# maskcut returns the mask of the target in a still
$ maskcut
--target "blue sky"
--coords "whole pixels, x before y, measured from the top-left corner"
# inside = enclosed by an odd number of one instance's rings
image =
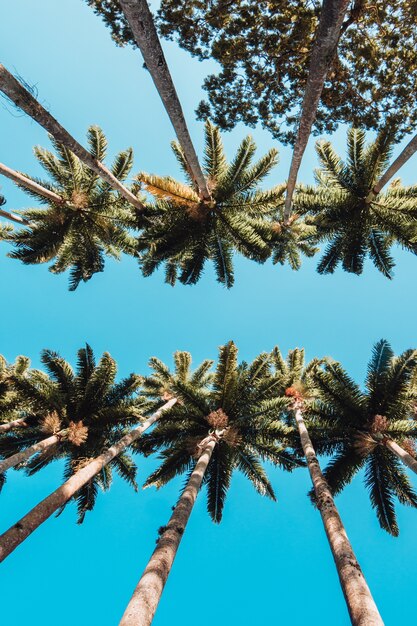
[[[238,345],[241,358],[248,360],[277,344],[285,351],[296,346],[305,347],[308,358],[328,354],[341,361],[357,381],[362,381],[373,343],[382,337],[389,339],[397,353],[416,344],[415,315],[417,300],[415,285],[417,258],[398,250],[394,281],[387,281],[368,264],[362,278],[337,272],[332,276],[319,276],[315,271],[316,260],[307,260],[300,271],[236,259],[236,286],[228,292],[216,283],[210,267],[196,287],[164,285],[162,273],[143,279],[134,260],[108,261],[105,271],[73,293],[67,292],[67,275],[50,275],[46,266],[28,267],[6,258],[5,244],[0,245],[0,282],[1,303],[0,352],[12,361],[17,354],[27,354],[38,367],[41,348],[52,348],[74,363],[76,351],[88,340],[98,355],[107,349],[118,361],[120,375],[146,372],[148,357],[155,355],[169,363],[176,348],[191,351],[196,364],[204,358],[216,358],[217,347],[232,338]],[[348,625],[349,621],[320,519],[305,496],[310,486],[306,470],[289,475],[271,469],[271,477],[279,499],[277,504],[261,499],[239,475],[234,478],[221,526],[215,526],[206,515],[204,492],[199,497],[154,622],[156,626],[201,624],[232,625],[292,624]],[[103,24],[82,1],[16,0],[0,8],[0,47],[2,63],[38,87],[39,99],[81,143],[90,124],[100,124],[109,139],[110,156],[131,144],[135,152],[135,169],[180,176],[168,144],[175,136],[137,51],[116,48]],[[116,625],[152,551],[159,526],[166,522],[182,481],[176,481],[159,492],[151,489],[135,494],[117,479],[111,491],[99,497],[96,509],[79,528],[72,506],[58,519],[50,519],[5,562],[2,568],[0,619],[9,625]],[[337,501],[351,540],[387,626],[413,622],[417,564],[416,511],[398,508],[401,536],[396,540],[380,531],[359,476]],[[34,175],[43,175],[32,153],[33,145],[49,145],[44,130],[0,101],[0,160],[9,166]],[[2,531],[60,483],[62,469],[58,464],[29,480],[19,473],[12,473],[0,498]],[[211,64],[194,61],[173,44],[164,45],[197,149],[202,147],[203,126],[194,122],[193,111],[202,94],[199,87]],[[5,179],[0,182],[10,210],[28,206],[32,201]],[[280,163],[269,179],[271,185],[286,179],[291,151],[279,145]],[[300,179],[310,183],[315,162],[313,140],[303,163]],[[229,156],[248,130],[240,127],[223,137]],[[266,131],[251,130],[261,154],[275,144]],[[139,474],[144,480],[156,461],[139,459]],[[412,184],[415,160],[400,172],[404,182]],[[333,138],[339,150],[344,151],[344,129]]]

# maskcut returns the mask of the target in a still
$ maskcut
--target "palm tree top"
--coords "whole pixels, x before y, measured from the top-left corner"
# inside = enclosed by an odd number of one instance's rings
[[[208,511],[215,523],[221,520],[224,503],[234,469],[239,470],[248,478],[259,493],[275,500],[275,494],[261,461],[270,462],[290,471],[303,463],[287,448],[290,429],[278,420],[277,415],[283,402],[273,394],[274,379],[270,371],[270,355],[262,354],[251,363],[238,363],[236,346],[232,341],[220,348],[217,366],[205,389],[194,383],[190,379],[186,382],[176,381],[174,386],[182,400],[174,405],[149,435],[145,435],[138,444],[141,450],[146,453],[160,451],[162,465],[147,479],[145,486],[155,485],[160,488],[177,475],[192,471],[207,438],[214,437],[217,442],[210,460],[205,478],[207,489]]]

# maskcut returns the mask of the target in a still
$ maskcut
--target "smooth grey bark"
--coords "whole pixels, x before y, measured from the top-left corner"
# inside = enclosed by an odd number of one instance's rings
[[[198,187],[202,199],[210,200],[210,193],[189,133],[181,105],[164,55],[147,0],[119,0],[120,5],[132,31],[135,40],[143,56],[146,66],[149,71],[173,126],[187,162],[190,174]]]
[[[155,549],[126,609],[119,626],[150,626],[158,605],[166,582],[171,569],[184,532],[195,502],[217,440],[213,437],[204,448],[192,473],[185,489],[178,501],[170,520],[159,538]]]
[[[15,420],[1,424],[0,425],[0,433],[8,432],[9,431],[15,428],[22,428],[27,426],[26,421],[25,423],[25,418],[20,418]]]
[[[65,200],[60,196],[28,178],[22,174],[10,168],[4,164],[0,162],[0,173],[14,182],[19,186],[26,188],[39,194],[56,204],[64,204]]]
[[[5,459],[0,461],[0,475],[9,469],[10,469],[25,461],[35,454],[48,448],[57,443],[59,443],[65,431],[62,431],[36,443],[22,451],[12,455]]]
[[[398,444],[394,441],[390,439],[384,439],[384,445],[392,452],[406,465],[414,472],[417,474],[417,460],[405,450]]]
[[[12,213],[0,209],[0,216],[19,224],[23,226],[29,225],[28,221],[22,217]],[[1,428],[0,426],[0,430],[1,432]]]
[[[156,421],[161,417],[162,413],[172,407],[176,401],[175,397],[165,404],[142,424],[131,431],[123,437],[119,441],[78,471],[74,475],[38,504],[27,514],[0,536],[0,563],[10,554],[37,528],[62,506],[110,462],[137,439]]]
[[[416,134],[388,168],[372,189],[367,198],[367,202],[371,202],[380,192],[382,189],[399,170],[414,154],[417,150],[417,136]]]
[[[295,419],[299,432],[301,442],[314,489],[316,504],[319,510],[335,563],[351,620],[353,626],[383,626],[383,622],[360,567],[349,540],[329,487],[323,475],[303,417],[301,404],[296,403],[294,410]]]
[[[137,197],[122,184],[103,163],[96,159],[62,127],[59,123],[33,96],[1,63],[0,65],[0,89],[15,105],[26,113],[42,126],[46,130],[60,143],[64,145],[92,170],[103,179],[114,189],[118,191],[122,196],[139,210],[143,210],[144,206]]]
[[[291,214],[293,196],[300,166],[311,132],[312,126],[315,120],[325,80],[335,56],[340,35],[343,21],[350,3],[349,0],[323,0],[322,8],[316,36],[311,56],[307,81],[301,110],[301,114],[288,177],[284,213],[284,221],[288,221]]]

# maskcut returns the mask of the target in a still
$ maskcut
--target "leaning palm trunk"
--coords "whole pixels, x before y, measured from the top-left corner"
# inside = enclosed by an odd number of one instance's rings
[[[23,226],[28,225],[29,225],[29,222],[25,219],[13,213],[8,212],[1,209],[0,210],[0,216],[19,224]],[[0,429],[1,431],[1,426]]]
[[[26,177],[22,174],[8,167],[4,164],[0,162],[0,174],[1,174],[15,182],[18,186],[26,188],[36,193],[41,195],[55,204],[64,204],[65,200],[59,195]]]
[[[314,489],[317,506],[320,512],[336,566],[348,609],[351,621],[354,626],[383,626],[382,620],[352,548],[329,487],[323,475],[304,421],[301,406],[296,404],[294,411],[301,442],[307,463]]]
[[[406,465],[414,472],[417,474],[417,460],[404,449],[394,441],[390,439],[386,439],[383,444],[392,452]]]
[[[150,559],[126,609],[119,626],[149,626],[152,621],[162,594],[164,587],[171,569],[184,532],[195,502],[217,440],[213,437],[204,448],[184,491],[180,498],[168,523],[158,540],[157,545]]]
[[[288,178],[285,203],[284,218],[287,221],[291,214],[292,201],[299,169],[311,132],[312,126],[315,120],[325,80],[334,58],[337,48],[343,20],[349,4],[349,0],[323,0],[322,8],[315,41],[311,56],[306,86],[302,105],[301,116],[299,124]]]
[[[110,186],[116,190],[127,200],[139,210],[143,210],[144,206],[137,197],[122,184],[103,163],[96,159],[63,128],[59,123],[32,95],[1,63],[0,66],[0,89],[15,105],[26,113],[36,121],[52,135],[56,141],[62,144],[79,158],[88,167],[107,182]]]
[[[372,189],[367,198],[367,202],[371,202],[375,198],[386,184],[413,155],[417,150],[417,136],[416,134],[389,167]]]
[[[65,431],[62,431],[36,443],[22,451],[12,455],[5,459],[0,461],[0,474],[2,474],[8,470],[27,460],[35,454],[46,450],[52,446],[60,442]]]
[[[136,43],[141,51],[142,55],[173,126],[186,159],[190,174],[197,185],[201,196],[205,200],[210,200],[210,193],[189,133],[180,102],[167,65],[147,0],[120,0],[119,2],[131,29]]]
[[[0,425],[0,433],[9,432],[9,431],[14,429],[15,428],[22,428],[27,427],[27,422],[26,424],[25,418],[20,418],[15,420],[1,424]]]
[[[74,495],[109,463],[125,449],[141,436],[153,423],[159,419],[162,413],[172,407],[176,401],[175,397],[165,404],[147,420],[123,437],[119,441],[78,471],[69,479],[37,505],[26,515],[0,536],[0,563],[35,530],[55,512],[70,500]]]

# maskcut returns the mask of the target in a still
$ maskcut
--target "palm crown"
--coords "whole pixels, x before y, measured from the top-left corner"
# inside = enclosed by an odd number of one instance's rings
[[[376,510],[381,527],[393,535],[399,534],[394,505],[395,496],[403,504],[417,506],[417,497],[400,462],[384,444],[389,439],[396,441],[413,453],[412,442],[417,436],[417,428],[413,413],[415,392],[412,386],[417,363],[417,350],[408,350],[396,358],[387,341],[382,340],[375,345],[368,367],[365,392],[359,388],[338,363],[327,363],[323,369],[316,370],[313,375],[319,396],[314,411],[323,428],[324,445],[326,452],[335,454],[324,473],[333,493],[337,494],[349,483],[361,468],[365,468],[365,484],[369,491],[371,503]]]
[[[390,251],[392,244],[397,243],[416,254],[417,187],[403,187],[396,181],[386,191],[373,198],[370,193],[388,163],[395,137],[385,132],[380,133],[372,144],[365,146],[365,133],[357,129],[350,129],[347,138],[347,163],[343,162],[328,142],[319,142],[316,147],[322,168],[317,173],[318,186],[314,187],[301,187],[296,200],[296,210],[308,216],[306,220],[317,228],[317,240],[330,242],[317,268],[320,273],[333,273],[340,262],[345,271],[357,274],[362,273],[365,259],[368,255],[380,272],[391,279],[394,261]]]
[[[303,463],[287,448],[290,429],[277,419],[277,412],[282,403],[282,399],[275,399],[273,389],[276,381],[270,374],[269,355],[263,353],[250,364],[237,362],[237,347],[231,342],[220,349],[218,364],[211,383],[204,389],[200,389],[190,381],[186,383],[177,381],[175,387],[181,399],[164,417],[150,434],[144,436],[139,444],[144,452],[161,450],[162,465],[152,473],[145,484],[161,487],[177,475],[193,470],[207,437],[213,435],[218,439],[208,466],[204,481],[207,487],[208,511],[213,520],[217,522],[221,520],[225,498],[230,484],[233,471],[237,468],[250,480],[259,493],[275,500],[275,495],[261,462],[268,461],[290,471]]]
[[[34,197],[43,204],[48,204],[47,209],[28,209],[22,212],[30,225],[8,236],[16,248],[8,255],[26,264],[43,263],[55,259],[49,270],[54,273],[60,273],[70,268],[70,290],[76,289],[80,282],[89,280],[94,273],[103,271],[105,255],[118,259],[121,252],[135,255],[135,243],[125,227],[132,224],[131,205],[85,165],[70,151],[50,137],[57,155],[36,146],[35,154],[40,163],[50,176],[53,182],[31,179],[62,197],[62,203],[53,203],[35,191],[25,189],[28,194]],[[100,162],[106,157],[107,141],[102,131],[97,126],[89,127],[87,135],[90,152]],[[133,151],[129,149],[117,155],[111,169],[114,176],[123,182],[128,177],[133,163]]]
[[[208,121],[205,128],[204,172],[211,195],[209,202],[200,198],[197,187],[189,173],[186,160],[179,144],[173,141],[172,148],[189,184],[182,184],[169,177],[159,177],[143,173],[137,176],[145,187],[157,200],[150,212],[148,223],[138,241],[139,249],[142,253],[141,265],[144,275],[150,275],[161,263],[165,264],[167,282],[174,284],[178,277],[183,284],[192,284],[198,282],[207,259],[213,261],[218,281],[230,288],[234,280],[232,259],[234,250],[259,262],[264,262],[270,254],[271,227],[267,219],[282,200],[282,186],[266,191],[259,190],[259,185],[277,162],[277,150],[271,150],[257,162],[251,165],[256,148],[251,136],[244,139],[231,163],[227,164],[219,130]]]
[[[117,368],[114,359],[106,352],[96,364],[92,349],[88,345],[78,352],[77,369],[75,373],[69,364],[55,352],[44,350],[41,358],[49,374],[34,370],[26,378],[13,376],[13,386],[23,399],[30,403],[28,414],[28,428],[4,435],[0,442],[0,453],[7,456],[27,447],[51,434],[60,434],[59,443],[33,457],[25,464],[27,473],[31,475],[58,458],[66,459],[64,474],[66,479],[122,436],[129,425],[136,424],[140,418],[139,411],[143,403],[136,395],[142,379],[133,374],[115,384]],[[79,522],[83,521],[86,511],[93,508],[99,488],[106,489],[110,486],[113,468],[136,489],[136,467],[130,455],[125,452],[118,456],[77,493],[76,499],[78,508]]]
[[[27,357],[21,356],[17,357],[14,364],[8,364],[4,357],[0,354],[0,422],[8,422],[25,416],[26,404],[21,396],[13,387],[11,381],[12,377],[17,377],[24,376],[28,370],[30,365],[30,361]]]

